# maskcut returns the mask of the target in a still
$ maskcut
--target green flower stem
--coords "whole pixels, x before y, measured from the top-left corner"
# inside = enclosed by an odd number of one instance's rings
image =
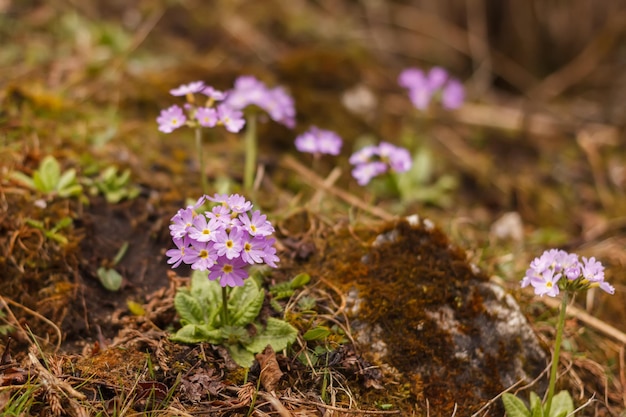
[[[195,127],[195,138],[197,153],[198,153],[200,174],[201,178],[201,186],[203,194],[207,194],[208,192],[207,180],[206,179],[204,161],[203,155],[202,136],[202,129],[199,127]]]
[[[222,313],[221,311],[222,319],[222,326],[224,326],[228,325],[229,321],[228,308],[228,292],[226,287],[222,287]]]
[[[555,342],[555,348],[551,367],[547,401],[544,410],[544,415],[549,416],[551,406],[555,388],[556,378],[559,361],[560,350],[565,321],[565,314],[567,306],[569,292],[564,291],[557,324],[557,330]]]
[[[256,115],[252,113],[250,113],[246,121],[245,146],[245,152],[246,154],[245,159],[244,182],[244,189],[249,192],[252,191],[256,167],[257,153],[257,148]]]

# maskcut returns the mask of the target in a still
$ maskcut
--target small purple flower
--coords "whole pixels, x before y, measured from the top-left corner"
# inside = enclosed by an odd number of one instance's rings
[[[267,222],[267,217],[261,214],[259,210],[253,212],[251,217],[244,213],[239,216],[239,219],[243,228],[247,231],[249,235],[254,236],[269,236],[274,232],[274,228],[268,220]]]
[[[229,260],[240,256],[243,245],[243,232],[240,228],[234,227],[228,233],[224,230],[217,231],[218,235],[213,246],[216,251],[218,256],[226,256]]]
[[[260,264],[264,262],[264,257],[266,256],[267,240],[264,236],[252,236],[248,234],[244,234],[247,236],[244,236],[241,254],[241,259],[250,264]]]
[[[355,166],[352,171],[353,176],[359,185],[367,185],[373,177],[384,174],[389,171],[400,172],[404,172],[410,169],[412,165],[412,161],[410,153],[405,149],[386,142],[381,142],[379,145],[366,147],[356,152],[350,157],[349,162]]]
[[[178,105],[174,105],[170,107],[161,111],[160,115],[157,119],[157,123],[159,124],[158,130],[165,133],[170,133],[176,129],[184,125],[187,119],[182,109]]]
[[[293,128],[295,124],[295,108],[293,98],[281,87],[277,87],[270,89],[262,82],[252,76],[239,76],[236,81],[233,89],[229,91],[223,103],[234,109],[242,110],[250,105],[254,105],[266,111],[273,120],[290,128]]]
[[[447,80],[450,78],[448,72],[444,69],[440,67],[433,67],[429,72],[427,77],[427,81],[428,87],[432,90],[430,91],[435,91],[443,87]]]
[[[410,169],[412,165],[412,161],[410,153],[404,148],[399,147],[387,142],[381,142],[378,147],[378,153],[382,160],[388,162],[391,169],[397,172],[404,172]]]
[[[173,238],[173,241],[177,248],[175,249],[170,249],[165,253],[170,259],[166,260],[168,264],[172,264],[172,268],[177,268],[183,261],[185,254],[185,250],[188,246],[185,238]]]
[[[188,236],[192,239],[199,242],[207,242],[211,241],[215,242],[217,238],[216,236],[220,227],[220,223],[217,219],[213,218],[208,218],[205,216],[199,215],[201,216],[196,216],[193,220],[192,226],[188,230]]]
[[[204,81],[198,81],[184,84],[174,89],[170,90],[170,94],[174,96],[184,96],[188,94],[192,94],[201,92],[205,88]]]
[[[214,268],[212,268],[208,276],[209,280],[219,280],[221,286],[224,287],[228,286],[231,287],[244,286],[244,281],[249,275],[246,269],[249,265],[240,258],[228,259],[226,256],[218,258]]]
[[[190,264],[192,269],[201,271],[210,270],[216,263],[218,256],[213,247],[213,242],[195,242],[185,250],[185,255],[183,258],[183,262]]]
[[[171,218],[172,223],[169,227],[171,235],[175,238],[181,238],[186,235],[189,228],[193,224],[193,220],[195,216],[193,208],[189,207],[185,209],[179,209],[176,215]]]
[[[289,128],[293,128],[295,125],[295,107],[293,98],[281,87],[276,87],[273,89],[269,90],[264,102],[260,103],[260,107],[267,111],[271,118],[275,121]]]
[[[540,257],[534,259],[521,282],[521,287],[533,286],[536,294],[541,295],[546,294],[553,297],[559,294],[559,288],[566,291],[578,291],[593,287],[598,287],[610,294],[614,294],[615,288],[604,280],[604,266],[593,257],[589,258],[583,257],[581,263],[576,254],[571,254],[562,250],[553,249],[545,251]],[[565,278],[559,282],[562,277]]]
[[[273,268],[277,268],[276,262],[279,262],[279,258],[276,255],[276,248],[273,246],[275,242],[275,238],[267,239],[263,257],[264,263]]]
[[[416,108],[420,110],[426,110],[434,100],[439,100],[443,108],[450,110],[458,108],[461,106],[464,100],[464,87],[458,80],[450,76],[446,70],[440,67],[434,67],[426,74],[421,70],[414,68],[409,68],[402,71],[398,78],[398,84],[408,90],[408,94],[411,101]]]
[[[415,68],[408,68],[401,72],[398,78],[398,84],[402,87],[407,89],[411,89],[424,86],[427,82],[427,79],[423,71]]]
[[[193,205],[178,211],[171,219],[170,231],[176,248],[167,251],[168,263],[176,267],[183,263],[190,265],[193,270],[208,271],[209,280],[219,279],[222,286],[241,286],[248,275],[246,268],[253,264],[265,264],[271,267],[276,267],[279,260],[274,247],[275,239],[270,237],[274,230],[273,226],[259,210],[252,211],[253,205],[241,195],[216,194],[212,196],[203,196]],[[195,213],[207,200],[217,204],[210,210],[199,214]]]
[[[241,111],[224,104],[217,105],[217,116],[218,120],[217,124],[222,125],[231,133],[236,133],[240,131],[245,124],[245,120]]]
[[[218,90],[210,86],[206,86],[201,92],[202,94],[207,96],[210,100],[216,101],[220,101],[224,99],[227,95],[223,92]]]
[[[342,144],[342,139],[335,132],[327,130],[323,130],[313,126],[309,130],[295,138],[295,146],[298,151],[316,154],[324,154],[339,155]]]
[[[386,173],[388,169],[387,165],[383,162],[377,161],[361,164],[357,165],[352,171],[352,175],[356,180],[358,184],[362,186],[366,185],[370,182],[372,178]]]
[[[531,284],[534,288],[535,294],[540,296],[547,295],[553,297],[559,294],[559,289],[558,282],[561,277],[561,273],[557,273],[552,269],[546,269],[542,274],[534,276],[531,280]]]
[[[465,96],[464,89],[463,85],[457,80],[451,79],[445,86],[442,91],[441,101],[442,105],[445,109],[451,110],[456,109],[461,107],[464,101]]]
[[[214,108],[204,107],[198,107],[196,110],[195,117],[199,125],[203,127],[214,127],[218,122],[218,117],[217,112]]]

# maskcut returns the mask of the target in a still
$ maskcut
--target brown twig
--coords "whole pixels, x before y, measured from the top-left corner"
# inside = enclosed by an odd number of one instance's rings
[[[313,172],[301,164],[289,154],[280,160],[280,165],[297,173],[310,183],[310,185],[316,188],[322,188],[328,192],[350,204],[378,217],[384,220],[389,221],[395,219],[395,216],[380,208],[366,204],[355,196],[340,189],[333,186],[327,186],[324,180]]]
[[[0,301],[4,306],[10,316],[14,319],[15,323],[21,330],[27,334],[26,330],[22,327],[10,308],[8,304],[18,307],[22,309],[26,312],[40,319],[46,323],[53,328],[57,336],[57,340],[55,352],[56,352],[60,349],[62,341],[62,334],[60,328],[53,322],[39,313],[25,306],[10,299],[0,296]]]
[[[573,305],[569,305],[567,309],[566,314],[575,318],[598,331],[619,342],[626,345],[626,333],[625,333],[580,309]],[[552,308],[558,308],[560,305],[560,301],[555,299],[545,297],[540,299],[543,303]]]
[[[280,398],[285,401],[294,403],[314,406],[324,408],[329,410],[336,411],[349,414],[364,414],[387,415],[396,415],[401,413],[401,410],[368,410],[352,409],[337,407],[329,405],[322,403],[303,400],[292,398],[284,397]]]

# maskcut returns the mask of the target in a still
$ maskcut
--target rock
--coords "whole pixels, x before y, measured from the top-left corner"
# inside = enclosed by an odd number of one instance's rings
[[[329,241],[322,264],[323,274],[345,289],[347,294],[347,311],[357,344],[365,358],[400,378],[410,389],[418,408],[432,416],[451,416],[457,407],[457,415],[470,415],[507,388],[521,380],[529,382],[536,378],[547,365],[547,355],[515,300],[500,287],[490,282],[477,268],[467,262],[464,251],[452,245],[443,232],[432,223],[413,217],[388,225],[378,234],[362,238],[372,243],[365,245],[355,245],[347,240],[354,239],[352,233],[337,237],[340,241]],[[503,415],[501,403],[497,400],[490,408],[490,415]]]

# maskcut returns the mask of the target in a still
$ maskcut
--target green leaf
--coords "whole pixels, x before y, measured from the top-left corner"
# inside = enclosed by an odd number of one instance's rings
[[[290,288],[295,290],[304,286],[310,282],[310,275],[306,273],[301,273],[297,275],[290,281]]]
[[[561,417],[566,415],[574,411],[574,405],[571,396],[568,391],[562,390],[557,394],[553,397],[549,417]]]
[[[232,291],[228,301],[230,325],[237,326],[244,326],[254,321],[258,316],[265,296],[264,291],[260,289],[258,285],[254,279],[247,279],[243,287],[235,287]]]
[[[544,412],[541,400],[539,396],[534,392],[530,392],[530,405],[531,413],[532,417],[544,417]]]
[[[123,278],[115,269],[111,269],[100,267],[97,271],[97,275],[100,281],[105,288],[110,291],[118,291],[121,287],[122,282]]]
[[[32,178],[21,172],[17,171],[14,171],[9,174],[9,178],[29,188],[33,189],[37,189],[37,188]]]
[[[63,172],[60,176],[58,181],[55,185],[55,189],[60,192],[69,188],[73,185],[75,185],[76,179],[76,171],[73,169],[68,169],[67,171]]]
[[[54,191],[60,179],[61,174],[59,162],[52,156],[48,155],[41,162],[38,170],[33,175],[34,182],[39,190],[46,193]]]
[[[204,310],[204,320],[206,324],[213,328],[217,327],[217,320],[222,308],[222,286],[216,281],[210,281],[208,278],[208,273],[205,271],[199,271],[197,270],[192,273],[190,293],[200,304]]]
[[[503,393],[502,398],[503,404],[508,417],[531,417],[531,414],[522,400],[518,398],[514,395],[507,393]]]
[[[248,351],[252,353],[257,353],[263,351],[268,344],[277,352],[286,348],[289,344],[293,343],[296,339],[298,332],[292,325],[282,320],[270,317],[268,318],[266,327],[255,336],[253,337],[251,342],[245,346]]]
[[[199,325],[206,324],[202,306],[196,298],[186,292],[178,291],[175,296],[174,301],[174,305],[181,318],[181,322],[184,324],[192,324]]]
[[[331,333],[330,329],[325,326],[318,326],[308,330],[303,336],[304,340],[309,341],[319,340],[323,340],[327,338]]]
[[[65,198],[65,197],[78,196],[82,194],[83,190],[81,185],[77,184],[76,184],[67,188],[59,190],[58,193],[59,196]]]
[[[248,368],[252,366],[254,359],[254,354],[250,352],[244,348],[240,345],[228,345],[227,348],[232,359],[240,366]]]
[[[220,333],[221,333],[219,329],[210,329],[205,326],[193,324],[187,324],[180,329],[173,335],[169,338],[173,341],[190,344],[205,342],[216,344],[221,343]]]

